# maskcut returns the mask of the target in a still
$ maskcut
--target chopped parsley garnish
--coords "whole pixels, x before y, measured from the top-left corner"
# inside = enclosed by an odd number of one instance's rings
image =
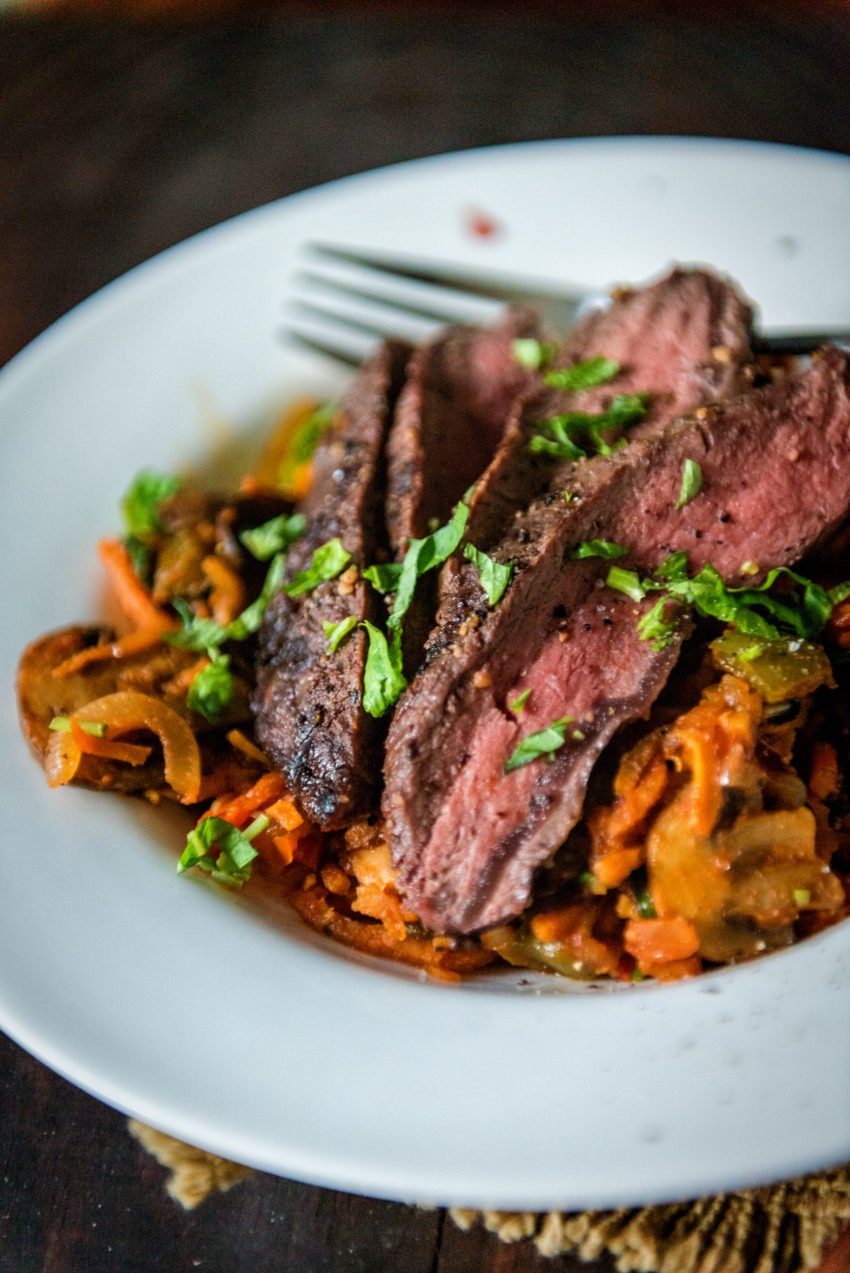
[[[196,615],[187,602],[181,598],[175,598],[173,604],[182,620],[182,627],[176,632],[166,632],[165,639],[171,644],[179,648],[202,652],[206,652],[211,658],[219,646],[227,639],[227,629],[212,619]]]
[[[518,695],[515,699],[508,703],[508,708],[513,714],[518,715],[522,713],[531,694],[531,688],[527,688]]]
[[[178,490],[182,484],[178,476],[161,474],[148,470],[139,473],[122,499],[121,508],[125,525],[124,545],[137,577],[144,579],[147,574],[151,558],[150,540],[163,529],[159,514],[159,505]]]
[[[542,341],[532,338],[518,338],[513,341],[512,348],[515,359],[522,367],[528,370],[539,370],[546,366],[556,354],[558,347],[556,343]]]
[[[339,538],[335,537],[317,548],[314,552],[310,561],[305,569],[296,573],[292,580],[282,590],[290,597],[297,597],[313,590],[321,584],[332,580],[342,573],[351,560],[351,555],[343,546]]]
[[[138,540],[142,540],[163,530],[159,515],[159,506],[166,499],[175,493],[181,486],[181,479],[174,475],[159,474],[149,470],[140,472],[124,496],[121,505],[128,537]]]
[[[189,688],[186,702],[190,710],[197,712],[212,724],[218,721],[231,701],[233,693],[233,677],[229,669],[230,659],[229,655],[216,652],[211,662],[194,677]]]
[[[672,602],[690,606],[699,616],[712,617],[733,625],[746,635],[765,640],[777,639],[785,630],[809,641],[819,635],[837,602],[850,594],[850,582],[829,591],[784,566],[771,570],[761,585],[736,587],[726,585],[716,568],[709,562],[691,579],[687,573],[687,553],[680,551],[669,555],[650,578],[640,579],[636,573],[613,567],[607,577],[608,586],[625,593],[635,600],[640,600],[650,592],[657,591],[664,594],[639,621],[638,632],[660,650],[672,640],[679,626]],[[790,582],[795,587],[773,591],[779,580]]]
[[[370,566],[363,571],[364,578],[378,591],[383,594],[396,592],[402,571],[402,563],[388,563]]]
[[[635,602],[641,601],[646,596],[646,589],[637,572],[632,570],[628,570],[622,567],[615,566],[610,569],[606,581],[608,586],[627,595]]]
[[[641,639],[650,643],[654,649],[658,651],[668,646],[675,637],[679,627],[679,614],[671,606],[671,597],[665,596],[657,601],[647,613],[642,616],[637,625],[638,633]]]
[[[546,386],[571,391],[580,391],[601,385],[609,381],[619,373],[620,365],[618,361],[601,356],[595,356],[579,362],[568,367],[554,369],[547,372],[544,378]]]
[[[597,539],[580,542],[571,554],[572,559],[599,558],[612,560],[627,555],[627,549],[613,542]]]
[[[389,637],[369,621],[364,620],[362,626],[366,629],[369,640],[363,679],[363,705],[366,712],[376,718],[383,716],[396,702],[407,685],[402,666],[401,630],[397,627],[391,632]]]
[[[558,751],[565,744],[567,728],[574,718],[570,716],[564,716],[544,729],[532,734],[520,741],[502,768],[507,773],[524,766],[539,758],[549,756]]]
[[[269,818],[261,813],[243,832],[231,823],[217,817],[206,817],[188,834],[186,844],[177,866],[178,875],[196,867],[206,872],[219,883],[239,888],[250,878],[252,862],[258,855],[252,844],[253,839],[269,825]],[[219,853],[213,855],[215,848]]]
[[[279,553],[271,561],[260,594],[225,630],[228,639],[241,640],[259,631],[265,611],[270,600],[280,590],[285,570],[285,553]]]
[[[464,557],[475,565],[479,573],[481,586],[487,597],[490,607],[494,607],[504,594],[512,578],[514,567],[512,563],[503,564],[496,561],[485,553],[477,549],[472,544],[466,543],[464,550]]]
[[[212,660],[220,645],[229,640],[243,640],[259,630],[265,610],[272,596],[280,589],[285,569],[285,554],[281,553],[272,558],[261,592],[258,597],[227,626],[222,626],[212,619],[196,615],[185,600],[176,597],[173,603],[182,620],[182,625],[178,632],[165,632],[165,640],[177,647],[207,653]]]
[[[698,462],[687,457],[683,463],[680,493],[675,507],[678,511],[694,499],[702,487],[702,469]]]
[[[462,539],[469,515],[469,508],[465,501],[471,490],[456,507],[450,521],[423,538],[411,540],[402,562],[371,566],[363,571],[364,576],[379,592],[395,594],[385,633],[368,621],[363,621],[369,640],[363,683],[363,704],[366,711],[374,717],[382,717],[394,704],[408,684],[403,672],[402,639],[402,622],[412,602],[418,578],[443,564],[457,549]]]
[[[93,737],[104,738],[107,733],[107,725],[101,722],[77,721],[76,723],[83,732]],[[54,716],[51,720],[48,727],[51,731],[66,733],[71,731],[71,718],[67,716]]]
[[[306,525],[306,519],[303,514],[293,514],[289,516],[282,514],[256,527],[243,532],[238,536],[241,542],[258,561],[266,561],[283,551],[303,535]]]
[[[357,626],[358,620],[356,616],[350,615],[336,623],[324,621],[322,625],[324,633],[329,640],[325,651],[329,654],[334,653],[347,635]]]
[[[575,461],[591,455],[610,456],[627,444],[621,430],[645,418],[650,398],[647,393],[615,395],[607,408],[600,413],[569,412],[540,421],[535,435],[530,439],[529,448],[532,452],[547,454],[557,459]]]
[[[462,501],[457,504],[450,521],[423,539],[411,540],[398,574],[395,589],[395,598],[388,622],[390,629],[399,628],[403,618],[412,601],[417,581],[425,573],[442,565],[456,550],[462,539],[469,515],[468,505]]]

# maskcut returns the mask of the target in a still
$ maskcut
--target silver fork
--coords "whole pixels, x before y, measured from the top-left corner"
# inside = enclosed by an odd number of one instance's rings
[[[286,299],[282,331],[289,341],[358,367],[381,338],[398,338],[416,342],[429,339],[441,328],[456,323],[494,324],[503,317],[508,304],[527,304],[539,312],[544,330],[564,331],[589,310],[609,305],[608,295],[507,276],[481,278],[437,262],[392,260],[374,253],[316,243],[304,247]],[[757,353],[806,354],[826,343],[846,344],[850,324],[844,330],[760,333],[753,342]]]

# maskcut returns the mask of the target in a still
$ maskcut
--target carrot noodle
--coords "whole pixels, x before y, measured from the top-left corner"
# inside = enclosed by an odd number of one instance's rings
[[[98,543],[98,552],[107,573],[111,587],[117,602],[134,629],[152,630],[158,628],[160,633],[177,627],[177,621],[154,602],[149,592],[138,577],[129,554],[123,544],[119,540],[104,539]]]
[[[226,733],[226,738],[232,747],[241,752],[250,759],[268,768],[270,767],[268,759],[260,749],[240,729],[232,729]]]
[[[115,641],[102,643],[79,651],[53,668],[52,673],[53,677],[60,679],[73,675],[92,664],[106,660],[128,658],[155,648],[161,643],[164,632],[173,629],[174,624],[169,620],[165,626],[158,622],[152,626],[138,629],[119,638]]]
[[[113,760],[136,766],[143,764],[149,759],[152,749],[151,747],[113,741],[108,737],[100,738],[91,735],[82,729],[77,719],[70,717],[70,731],[82,754],[94,756],[108,760]]]
[[[241,829],[250,822],[257,813],[270,803],[284,795],[285,787],[282,777],[278,773],[269,772],[264,774],[244,793],[230,793],[222,796],[215,800],[208,811],[208,816],[214,816],[228,822]]]
[[[209,603],[213,619],[222,626],[226,626],[234,620],[245,607],[245,588],[241,577],[220,558],[212,554],[203,558],[201,565],[202,571],[212,585]]]

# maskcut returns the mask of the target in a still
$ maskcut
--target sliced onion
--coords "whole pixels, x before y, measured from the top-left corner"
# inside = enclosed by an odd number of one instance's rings
[[[77,773],[82,757],[82,751],[77,741],[70,732],[51,732],[48,738],[44,758],[44,766],[48,784],[52,789],[70,783]]]
[[[201,757],[197,741],[189,725],[172,709],[154,697],[135,691],[120,691],[92,701],[74,713],[76,720],[99,722],[107,725],[111,737],[141,729],[149,730],[158,736],[163,748],[166,781],[179,797],[182,803],[191,804],[198,801],[201,781]]]

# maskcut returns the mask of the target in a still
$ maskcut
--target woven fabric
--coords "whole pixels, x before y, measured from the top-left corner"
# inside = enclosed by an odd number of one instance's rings
[[[479,1223],[505,1243],[532,1239],[540,1253],[550,1258],[573,1252],[588,1262],[610,1252],[622,1273],[809,1273],[850,1220],[850,1165],[779,1184],[672,1205],[600,1211],[538,1213],[449,1209],[454,1222],[466,1231]],[[251,1175],[251,1170],[186,1144],[131,1119],[129,1130],[169,1173],[166,1190],[182,1207],[193,1209],[212,1194],[228,1189]]]

